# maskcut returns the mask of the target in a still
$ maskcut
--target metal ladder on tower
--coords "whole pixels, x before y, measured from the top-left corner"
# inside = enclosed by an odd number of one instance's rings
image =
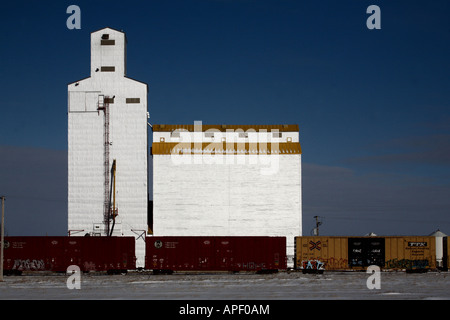
[[[109,107],[109,97],[107,96],[99,95],[98,106],[97,111],[103,110],[104,114],[104,214],[105,234],[109,235],[110,209],[110,190],[109,192],[110,184],[110,175],[109,162],[110,154],[109,149],[110,145],[109,136],[109,124],[110,120]]]

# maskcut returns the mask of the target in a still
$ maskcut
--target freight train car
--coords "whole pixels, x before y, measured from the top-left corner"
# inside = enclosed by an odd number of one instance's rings
[[[234,237],[230,236],[190,236],[182,237],[174,236],[156,237],[146,237],[146,263],[145,268],[151,270],[155,273],[171,273],[175,271],[226,271],[237,272],[241,271],[264,272],[275,272],[279,270],[285,270],[287,267],[286,248],[286,237],[248,237],[238,236]]]
[[[348,268],[348,237],[322,237],[319,236],[315,237],[295,237],[295,263],[294,265],[295,269],[300,269],[304,271],[325,270],[325,266],[327,270],[344,270]]]
[[[5,237],[4,258],[4,272],[7,274],[20,274],[24,271],[42,271],[65,272],[70,265],[77,265],[82,272],[96,271],[105,271],[110,273],[125,272],[136,268],[135,247],[135,237],[57,237],[23,236],[25,237]]]
[[[435,237],[429,236],[422,237],[418,236],[402,237],[398,236],[392,237],[322,237],[315,236],[311,237],[296,237],[295,241],[296,247],[295,268],[303,270],[305,272],[309,270],[364,270],[371,265],[376,265],[383,269],[390,270],[422,271],[436,268],[436,260]]]
[[[386,258],[384,268],[388,269],[412,271],[418,271],[432,269],[436,269],[436,237],[424,237],[416,236],[414,237],[386,237],[386,251],[385,256]]]

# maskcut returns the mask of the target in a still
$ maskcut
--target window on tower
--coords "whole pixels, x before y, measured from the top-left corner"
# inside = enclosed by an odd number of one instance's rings
[[[104,103],[114,104],[114,98],[116,97],[105,97],[104,99]]]
[[[101,38],[101,45],[115,45],[115,40],[111,39],[109,39],[109,34],[103,34]]]
[[[126,98],[126,102],[127,104],[136,103],[140,103],[140,98]]]
[[[115,67],[113,66],[102,66],[101,68],[101,72],[113,72],[115,71]]]

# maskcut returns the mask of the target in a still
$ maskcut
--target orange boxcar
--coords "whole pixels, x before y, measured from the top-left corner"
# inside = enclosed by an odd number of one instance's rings
[[[416,271],[436,269],[436,238],[432,236],[412,236],[360,237],[337,237],[311,236],[309,237],[296,237],[295,243],[296,245],[295,253],[296,251],[295,265],[296,269],[339,270],[364,270],[371,265],[376,265],[385,270],[395,270]]]

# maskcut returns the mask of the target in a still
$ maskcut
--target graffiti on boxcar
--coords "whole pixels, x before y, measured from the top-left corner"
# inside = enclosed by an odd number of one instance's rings
[[[264,268],[265,266],[264,264],[260,265],[254,262],[247,262],[243,263],[236,263],[236,264],[239,268],[251,270],[255,270],[259,268]]]
[[[89,271],[95,271],[96,269],[96,264],[94,262],[90,261],[85,261],[83,265],[84,269],[84,270]]]
[[[327,259],[325,259],[322,257],[313,257],[315,258],[310,258],[301,262],[301,266],[305,269],[305,262],[307,266],[308,261],[321,261],[319,262],[323,264],[323,269],[332,270],[348,269],[348,260],[343,258],[337,258],[331,257]]]
[[[429,266],[429,261],[427,260],[420,260],[400,259],[394,259],[386,261],[386,268],[399,269],[417,269],[428,268]]]
[[[45,264],[43,260],[42,259],[38,260],[32,259],[28,259],[24,260],[20,259],[15,259],[17,260],[14,260],[13,270],[22,270],[20,271],[27,270],[36,270],[34,271],[41,270],[45,270]]]
[[[323,259],[323,261],[325,265],[326,268],[330,270],[340,269],[344,269],[348,268],[348,260],[346,259],[341,258],[337,259],[337,258],[332,257],[328,259]]]
[[[303,260],[302,263],[302,268],[305,269],[319,270],[323,270],[324,268],[324,263],[319,260]]]

